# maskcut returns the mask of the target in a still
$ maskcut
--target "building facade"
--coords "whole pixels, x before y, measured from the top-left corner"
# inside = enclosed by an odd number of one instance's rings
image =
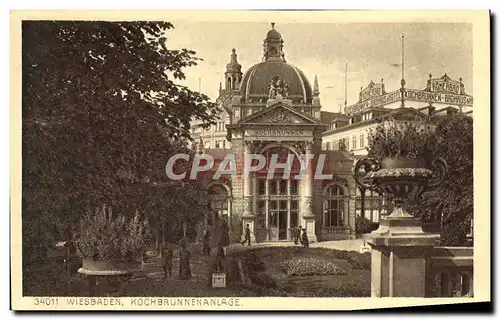
[[[214,211],[229,218],[233,239],[241,238],[245,224],[250,226],[252,241],[292,241],[292,230],[299,226],[306,229],[310,241],[353,238],[356,216],[361,214],[376,223],[386,208],[383,199],[377,194],[361,194],[351,175],[352,161],[366,153],[369,130],[376,125],[377,119],[392,117],[398,120],[408,120],[420,116],[436,115],[457,110],[472,113],[472,97],[466,94],[462,82],[452,80],[446,75],[439,78],[430,78],[424,90],[405,89],[402,80],[402,88],[386,93],[383,82],[376,84],[372,82],[366,88],[361,90],[358,103],[346,107],[343,113],[323,112],[319,94],[319,86],[317,77],[312,85],[300,69],[286,61],[284,51],[284,40],[273,24],[263,42],[263,60],[243,72],[234,48],[226,67],[224,89],[221,84],[217,101],[221,108],[221,116],[217,124],[208,129],[204,129],[194,123],[192,134],[203,152],[213,157],[216,165],[211,169],[215,172],[228,156],[235,159],[238,178],[212,179],[208,185]],[[262,155],[267,161],[264,167],[247,175],[242,174],[254,164],[250,161],[244,161],[252,154]],[[290,175],[279,169],[269,176],[269,164],[273,158],[279,163],[289,165]],[[315,159],[306,171],[301,171],[300,160],[304,156]],[[323,161],[320,176],[316,173],[321,157]],[[294,178],[302,172],[301,180]],[[286,159],[293,159],[291,164]]]

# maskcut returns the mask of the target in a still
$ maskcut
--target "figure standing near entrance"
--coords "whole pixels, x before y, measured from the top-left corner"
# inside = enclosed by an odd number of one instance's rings
[[[306,230],[304,227],[302,230],[303,231],[302,236],[302,243],[304,247],[304,248],[308,248],[309,246],[309,242]]]
[[[248,246],[252,245],[251,244],[250,235],[251,234],[249,224],[246,224],[245,231],[245,237],[243,242],[242,243],[243,246],[246,242],[248,242]]]

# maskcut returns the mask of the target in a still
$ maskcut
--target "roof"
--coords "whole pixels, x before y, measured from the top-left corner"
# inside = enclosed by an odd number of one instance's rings
[[[342,114],[340,113],[331,112],[325,111],[321,111],[320,116],[320,118],[321,122],[326,124],[329,123]]]
[[[357,122],[324,132],[323,135],[327,135],[335,132],[339,132],[348,130],[364,125],[378,122],[378,121],[386,119],[392,116],[408,116],[410,115],[427,117],[427,115],[414,108],[408,107],[402,107],[393,110],[384,114],[370,119],[371,120],[361,121]]]
[[[255,64],[247,70],[243,76],[240,86],[241,95],[245,97],[246,101],[249,98],[267,98],[269,95],[269,85],[273,76],[279,76],[281,80],[286,81],[288,88],[288,97],[294,101],[305,101],[310,104],[312,100],[312,88],[304,73],[296,67],[283,61],[278,61],[270,60]]]
[[[213,160],[223,160],[226,156],[228,154],[234,154],[234,152],[230,149],[203,149],[203,153],[211,156],[215,159]]]

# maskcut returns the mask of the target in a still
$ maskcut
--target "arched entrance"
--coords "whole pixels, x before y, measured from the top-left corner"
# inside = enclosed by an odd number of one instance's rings
[[[230,223],[231,213],[231,193],[230,189],[226,184],[220,183],[214,183],[208,186],[208,192],[210,199],[210,207],[214,213],[216,213],[219,217],[226,218]]]
[[[265,241],[292,240],[292,234],[291,230],[299,225],[299,212],[300,194],[299,189],[300,181],[293,178],[299,173],[300,165],[295,152],[285,147],[279,146],[268,148],[261,153],[266,159],[266,167],[255,174],[254,178],[255,184],[255,202],[257,219],[256,223],[257,235],[257,241]],[[276,169],[274,175],[270,177],[268,175],[272,155],[277,155],[277,163],[285,163],[290,154],[294,156],[294,160],[291,166],[290,175],[286,176],[283,169]]]

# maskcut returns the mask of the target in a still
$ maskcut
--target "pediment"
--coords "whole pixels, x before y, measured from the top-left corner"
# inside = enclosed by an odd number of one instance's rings
[[[292,108],[283,104],[279,103],[275,105],[264,109],[241,120],[241,124],[308,124],[318,124],[319,120],[295,110]]]

